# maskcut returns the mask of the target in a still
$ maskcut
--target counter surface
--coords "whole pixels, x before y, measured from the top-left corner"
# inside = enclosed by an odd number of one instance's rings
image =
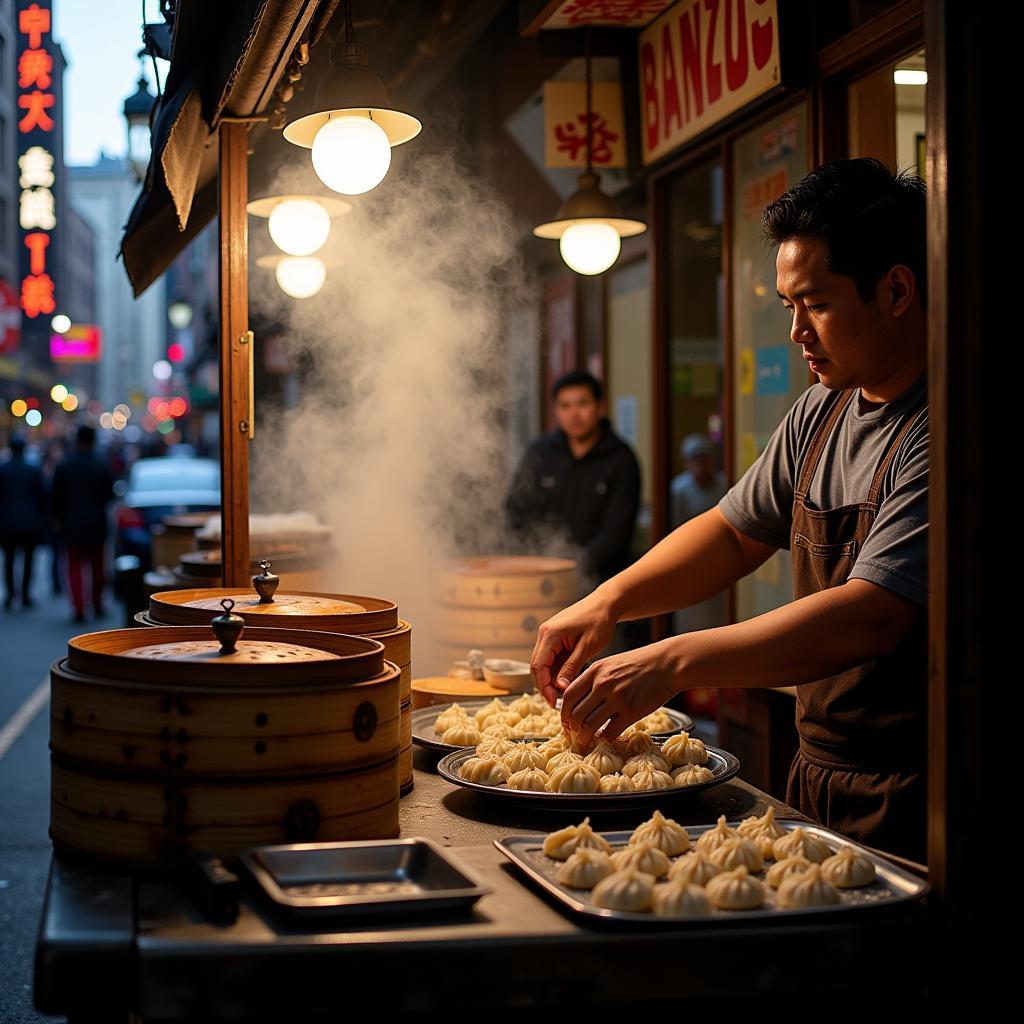
[[[269,1016],[295,1020],[352,1009],[465,1008],[492,1005],[620,1004],[636,999],[671,1000],[686,992],[691,998],[818,991],[856,993],[869,965],[898,960],[907,967],[924,954],[925,906],[916,904],[853,914],[844,919],[720,924],[683,928],[624,928],[578,924],[523,878],[491,844],[506,835],[551,831],[575,819],[562,812],[529,811],[454,788],[432,772],[435,756],[417,750],[415,789],[402,802],[402,836],[424,836],[450,848],[491,890],[467,916],[414,923],[346,925],[342,931],[297,929],[274,917],[256,897],[245,896],[238,919],[228,926],[211,923],[169,882],[126,878],[54,860],[37,954],[37,1003],[49,1013],[99,1008],[109,1012],[135,1011],[157,1019]],[[676,819],[689,825],[762,813],[771,805],[780,818],[802,818],[795,810],[737,779],[664,808]],[[630,829],[650,815],[647,811],[591,816],[597,829]]]

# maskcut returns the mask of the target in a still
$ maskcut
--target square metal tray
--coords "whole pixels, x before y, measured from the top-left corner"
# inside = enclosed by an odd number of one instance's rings
[[[768,896],[763,907],[756,910],[712,910],[711,914],[691,917],[657,916],[652,913],[613,911],[598,907],[591,900],[591,891],[567,888],[558,882],[556,876],[561,863],[543,854],[542,846],[545,835],[521,835],[495,840],[494,844],[517,868],[574,914],[594,922],[641,924],[653,926],[710,925],[757,920],[777,920],[806,915],[833,915],[881,907],[922,898],[930,890],[927,882],[843,836],[823,827],[807,823],[777,819],[777,824],[788,830],[803,828],[822,839],[836,852],[843,847],[852,847],[875,863],[877,876],[875,882],[860,889],[840,890],[840,904],[808,908],[780,908],[775,901],[775,890],[765,886]],[[633,831],[599,833],[614,847],[626,846]],[[716,825],[687,826],[691,842]],[[764,871],[754,876],[763,881]],[[739,822],[728,822],[734,829]]]
[[[480,897],[491,892],[438,845],[423,837],[395,840],[298,844],[256,847],[241,852],[241,863],[274,905],[295,918],[313,920],[330,917],[378,917],[417,914],[441,914],[467,911]]]

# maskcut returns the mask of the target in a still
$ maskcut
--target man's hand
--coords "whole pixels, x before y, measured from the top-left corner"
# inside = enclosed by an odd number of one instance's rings
[[[674,668],[666,641],[657,643],[612,656],[594,663],[565,690],[561,711],[563,726],[574,734],[583,746],[588,746],[596,733],[607,722],[602,737],[613,740],[627,727],[660,707],[682,687]]]
[[[617,620],[609,604],[596,592],[548,619],[540,626],[531,662],[531,669],[538,689],[551,706],[576,677],[583,665],[605,648],[612,638]]]

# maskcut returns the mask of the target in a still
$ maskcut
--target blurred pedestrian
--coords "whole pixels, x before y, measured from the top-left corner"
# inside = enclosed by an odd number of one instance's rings
[[[76,451],[57,467],[54,476],[52,501],[54,514],[60,536],[67,550],[68,578],[74,610],[74,622],[85,621],[85,604],[83,584],[83,567],[88,566],[90,571],[92,607],[97,617],[103,617],[104,549],[107,531],[107,506],[114,496],[112,475],[106,465],[94,455],[96,433],[93,427],[80,426],[76,432]]]
[[[48,516],[42,527],[43,544],[50,548],[50,569],[51,591],[53,596],[58,596],[63,593],[64,554],[59,533],[52,518]],[[52,488],[56,469],[66,456],[63,441],[56,441],[46,446],[42,467],[48,506],[52,506]]]
[[[8,443],[10,457],[0,468],[0,542],[4,556],[5,608],[12,608],[18,588],[20,589],[22,607],[32,608],[31,587],[35,549],[41,539],[41,528],[46,516],[45,488],[41,469],[25,460],[25,440],[19,436],[12,436]],[[20,551],[22,559],[20,588],[15,585],[15,559]]]

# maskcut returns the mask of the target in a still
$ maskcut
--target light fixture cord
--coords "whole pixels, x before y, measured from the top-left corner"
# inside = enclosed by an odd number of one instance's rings
[[[586,113],[586,149],[587,171],[592,173],[592,85],[592,61],[590,28],[586,25],[584,33],[585,69]]]

